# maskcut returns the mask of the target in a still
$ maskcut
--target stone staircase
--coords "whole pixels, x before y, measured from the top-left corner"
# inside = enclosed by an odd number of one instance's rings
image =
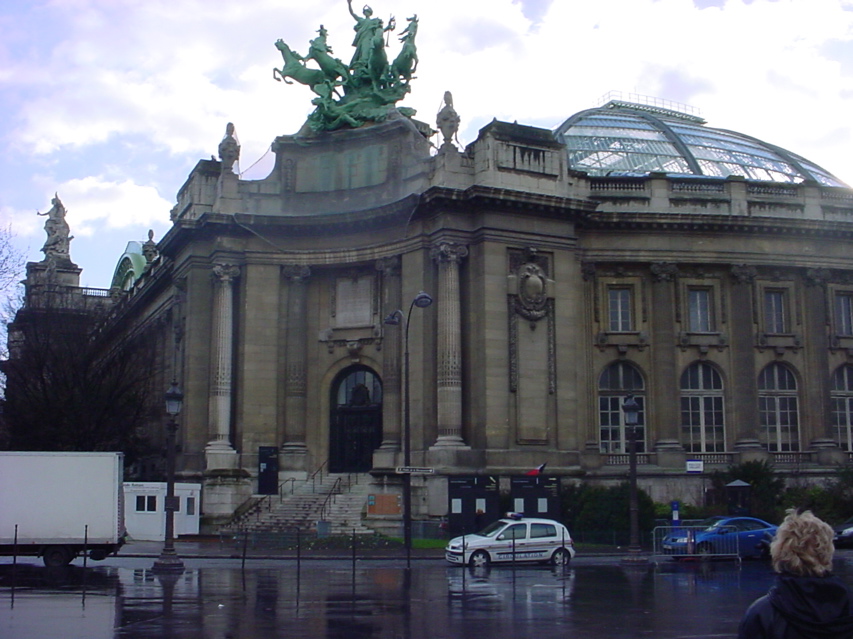
[[[292,495],[288,485],[283,486],[283,496],[274,495],[257,499],[247,511],[227,524],[221,532],[232,532],[271,533],[297,530],[304,531],[317,531],[319,521],[328,522],[326,531],[318,531],[330,534],[374,534],[375,531],[363,525],[362,514],[370,489],[370,476],[366,474],[332,474],[325,474],[321,479],[309,480],[292,488]]]

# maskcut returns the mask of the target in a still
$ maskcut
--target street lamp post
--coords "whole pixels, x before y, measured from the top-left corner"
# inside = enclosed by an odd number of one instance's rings
[[[408,312],[405,316],[404,343],[404,391],[403,406],[404,410],[403,429],[403,466],[411,467],[410,395],[410,385],[409,374],[410,366],[409,343],[409,326],[413,307],[425,308],[431,305],[433,301],[430,295],[421,290],[412,300]],[[410,567],[412,540],[412,516],[411,473],[405,472],[403,476],[403,522],[404,544],[406,552],[407,567]],[[399,325],[404,316],[402,310],[397,309],[384,319],[384,323],[390,325]]]
[[[165,538],[162,552],[151,569],[156,572],[183,572],[184,564],[177,554],[174,547],[174,514],[177,509],[177,500],[175,496],[175,455],[177,424],[175,418],[181,411],[183,399],[183,394],[174,380],[165,395],[166,412],[169,416],[169,421],[166,426],[167,430],[167,492],[164,506],[165,512]]]
[[[627,429],[628,439],[629,465],[629,514],[630,536],[628,554],[623,561],[631,563],[638,563],[643,561],[639,539],[638,505],[637,486],[637,453],[636,449],[637,429],[639,419],[640,405],[630,393],[622,404],[624,416],[624,422]]]

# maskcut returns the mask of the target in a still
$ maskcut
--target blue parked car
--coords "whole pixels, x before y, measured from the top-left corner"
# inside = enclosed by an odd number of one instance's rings
[[[674,555],[725,555],[762,558],[769,557],[769,545],[776,533],[777,526],[756,518],[748,517],[714,517],[702,522],[696,527],[686,526],[673,529],[662,541],[662,549],[664,553]]]

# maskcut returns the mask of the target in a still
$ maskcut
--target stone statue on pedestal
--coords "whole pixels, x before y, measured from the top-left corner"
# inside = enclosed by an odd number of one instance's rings
[[[454,109],[452,95],[450,91],[446,91],[444,95],[444,105],[437,115],[436,124],[443,137],[443,142],[440,148],[445,149],[454,148],[452,140],[457,134],[461,120],[458,114]]]
[[[37,211],[37,215],[47,216],[44,228],[48,238],[41,250],[45,255],[44,261],[70,261],[70,240],[74,238],[70,234],[70,229],[65,219],[66,209],[56,193],[51,202],[52,208],[44,214]]]
[[[239,159],[240,153],[240,145],[235,136],[235,128],[234,124],[229,122],[226,127],[226,133],[219,145],[218,150],[222,166],[222,171],[227,172],[232,171],[233,164]]]

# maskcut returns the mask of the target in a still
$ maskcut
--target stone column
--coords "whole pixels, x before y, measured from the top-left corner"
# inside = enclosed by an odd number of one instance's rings
[[[400,451],[403,416],[402,409],[402,341],[405,328],[402,324],[390,331],[385,330],[383,340],[383,437],[380,451]],[[383,296],[383,319],[399,310],[405,312],[402,308],[401,295],[401,260],[399,256],[376,260],[376,269],[382,274]],[[374,466],[378,465],[375,457]]]
[[[232,368],[234,344],[233,331],[233,283],[240,273],[239,266],[226,263],[220,263],[213,266],[214,294],[212,343],[213,365],[209,399],[209,419],[211,439],[205,448],[207,469],[236,469],[236,453],[230,441],[230,430],[232,399]]]
[[[439,271],[437,310],[438,314],[437,337],[437,415],[438,437],[433,447],[457,447],[465,445],[461,435],[462,417],[462,362],[461,339],[461,310],[459,280],[459,264],[468,254],[468,247],[450,242],[442,242],[432,247],[431,256],[437,263]]]
[[[680,442],[680,411],[677,397],[673,397],[672,389],[679,383],[675,353],[676,349],[675,306],[678,302],[675,292],[679,270],[675,264],[667,263],[653,263],[650,268],[653,277],[652,294],[652,305],[655,310],[652,332],[654,380],[649,398],[653,401],[652,410],[646,413],[653,418],[656,439],[654,446],[658,459],[658,466],[684,468],[685,455]]]
[[[808,405],[804,402],[801,414],[806,418],[801,420],[801,440],[808,449],[815,451],[818,463],[831,466],[843,465],[847,456],[838,445],[832,423],[832,409],[831,394],[827,374],[830,370],[828,338],[826,328],[830,323],[830,304],[826,287],[832,275],[828,269],[807,269],[805,276],[804,334],[810,337],[805,353],[806,365],[802,396],[809,398]]]
[[[307,391],[307,319],[306,315],[307,281],[311,274],[310,267],[299,265],[289,265],[282,268],[282,274],[290,281],[286,322],[285,369],[285,441],[282,446],[283,459],[281,464],[285,470],[307,470],[305,459],[307,454],[306,437]]]
[[[744,265],[733,265],[731,269],[732,281],[730,326],[735,327],[731,332],[732,366],[730,395],[733,405],[730,413],[733,417],[733,423],[727,425],[727,439],[737,453],[739,462],[768,459],[767,452],[760,443],[758,435],[759,423],[755,353],[755,331],[745,329],[757,325],[757,311],[753,297],[753,288],[757,272],[754,266]]]

